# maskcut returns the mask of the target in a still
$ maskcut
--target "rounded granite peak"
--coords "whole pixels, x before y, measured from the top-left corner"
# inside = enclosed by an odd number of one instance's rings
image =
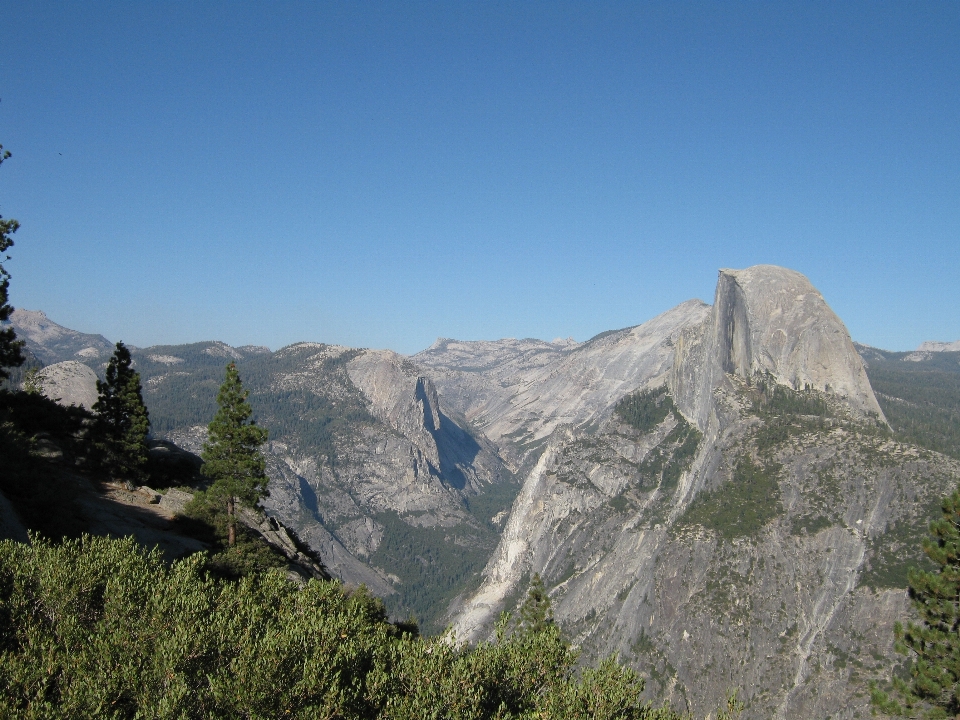
[[[698,337],[689,337],[677,357],[673,378],[681,407],[702,426],[709,414],[713,390],[728,374],[748,378],[757,374],[771,374],[777,382],[795,389],[810,388],[838,396],[854,413],[884,417],[872,390],[860,357],[844,324],[828,305],[819,291],[800,272],[773,265],[757,265],[742,270],[720,269],[713,309]]]

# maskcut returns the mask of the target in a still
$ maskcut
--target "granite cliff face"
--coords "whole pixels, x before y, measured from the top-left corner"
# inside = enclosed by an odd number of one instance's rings
[[[611,337],[622,343],[628,332],[645,336],[657,362],[637,363],[631,380],[567,424],[541,425],[545,442],[529,455],[536,455],[481,585],[454,609],[454,633],[464,641],[485,637],[501,609],[510,609],[536,571],[549,586],[557,620],[590,657],[614,653],[651,675],[651,689],[701,713],[710,710],[731,686],[743,688],[749,717],[856,717],[868,711],[867,682],[892,667],[892,624],[906,612],[904,567],[919,560],[919,535],[935,501],[960,480],[960,465],[946,457],[892,441],[861,361],[843,325],[805,278],[782,268],[761,266],[741,271],[721,271],[714,307],[688,308],[681,323],[657,320]],[[463,414],[483,418],[483,427],[513,427],[502,418],[552,413],[552,403],[527,401],[538,389],[532,382],[494,406],[480,393],[460,395]],[[634,427],[613,409],[628,390],[660,386],[662,391],[636,397],[676,404],[654,427]],[[496,367],[484,356],[472,362],[461,343],[454,362],[476,374],[471,386],[483,387],[482,376]],[[536,368],[537,377],[555,383],[553,369],[575,353]],[[436,345],[426,363],[447,368]],[[438,381],[442,396],[449,373]]]
[[[670,380],[671,388],[681,411],[706,431],[713,408],[712,394],[720,387],[730,388],[730,378],[749,379],[757,375],[770,374],[776,382],[796,390],[811,389],[824,392],[841,400],[850,411],[858,415],[882,418],[882,412],[872,391],[861,360],[843,324],[807,279],[797,272],[774,266],[757,266],[744,270],[720,270],[713,309],[701,325],[689,327],[680,340]]]

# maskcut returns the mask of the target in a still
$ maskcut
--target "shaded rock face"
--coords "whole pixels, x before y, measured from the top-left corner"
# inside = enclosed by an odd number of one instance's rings
[[[40,383],[45,396],[65,406],[76,405],[91,410],[98,399],[97,382],[97,377],[94,371],[86,365],[77,361],[64,361],[45,367],[39,371],[37,379]]]
[[[650,677],[648,689],[700,714],[711,711],[731,687],[741,687],[751,718],[859,717],[869,712],[868,681],[887,676],[894,663],[892,626],[906,615],[905,566],[920,561],[919,538],[936,500],[960,480],[960,465],[946,457],[887,439],[877,403],[846,330],[806,278],[782,268],[760,266],[741,271],[721,270],[714,307],[686,308],[685,322],[656,321],[600,339],[619,346],[629,334],[643,335],[657,362],[635,362],[636,375],[583,414],[569,413],[574,422],[550,424],[556,406],[513,387],[498,392],[483,384],[484,375],[504,379],[484,346],[471,361],[465,344],[444,343],[424,352],[422,362],[440,370],[436,381],[443,398],[459,376],[470,375],[469,391],[458,396],[459,407],[507,446],[520,411],[550,419],[525,421],[543,432],[544,442],[528,453],[524,483],[478,591],[462,599],[452,625],[458,639],[485,638],[501,610],[513,608],[534,571],[548,584],[557,620],[590,659],[615,653]],[[666,384],[678,408],[653,429],[626,426],[612,408],[629,389]],[[562,385],[550,372],[559,365],[573,366],[580,347],[562,354],[542,347],[522,371]],[[791,390],[799,409],[763,408],[764,392],[752,383],[759,376]],[[686,456],[676,433],[688,421],[703,432],[693,456]]]
[[[4,495],[0,492],[0,540],[13,540],[19,542],[25,543],[29,542],[29,537],[25,527],[16,512],[13,506]]]

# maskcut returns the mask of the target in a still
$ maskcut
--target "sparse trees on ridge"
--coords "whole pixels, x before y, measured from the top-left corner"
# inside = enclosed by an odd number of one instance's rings
[[[150,425],[148,413],[143,400],[139,373],[133,370],[130,351],[119,341],[106,369],[105,381],[97,381],[98,399],[92,408],[96,414],[94,437],[100,465],[115,477],[131,482],[139,482],[144,479],[147,460],[146,440]]]
[[[217,395],[218,411],[208,427],[209,434],[201,455],[204,462],[201,472],[214,481],[208,494],[225,505],[227,513],[228,545],[233,546],[236,541],[236,502],[253,507],[268,492],[264,458],[259,448],[267,439],[267,430],[257,426],[252,419],[252,410],[247,400],[249,392],[243,388],[236,365],[231,362],[226,369],[226,375]]]
[[[4,368],[17,367],[23,364],[25,358],[21,352],[22,342],[16,340],[15,332],[11,326],[0,330],[0,380],[8,378],[9,374]],[[8,303],[9,273],[0,261],[0,321],[7,321],[13,309]],[[4,219],[0,215],[0,253],[6,252],[14,244],[11,236],[19,227],[19,222],[14,219]],[[0,164],[11,156],[10,152],[3,149],[0,144]]]

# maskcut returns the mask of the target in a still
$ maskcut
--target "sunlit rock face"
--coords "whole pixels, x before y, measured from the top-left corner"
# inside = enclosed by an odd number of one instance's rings
[[[882,413],[845,327],[805,277],[780,267],[720,271],[714,306],[689,302],[643,325],[570,348],[519,340],[477,344],[441,341],[416,358],[432,370],[442,398],[449,398],[524,468],[524,483],[478,590],[462,598],[451,613],[457,639],[473,641],[487,637],[500,611],[512,609],[535,571],[547,582],[558,622],[589,658],[615,654],[649,675],[651,692],[702,714],[711,711],[731,687],[740,687],[751,718],[854,717],[869,711],[867,684],[892,664],[892,625],[907,612],[904,591],[881,578],[885,545],[905,548],[904,527],[923,527],[924,514],[960,477],[957,462],[886,438]],[[666,386],[678,409],[643,432],[626,424],[612,410],[633,389]],[[822,417],[756,410],[757,382],[772,383],[823,403]],[[683,453],[676,434],[687,423],[702,431],[696,450],[669,483],[664,468]],[[763,429],[783,421],[783,437]],[[763,494],[750,489],[762,480]]]
[[[513,340],[470,342],[442,339],[412,358],[430,374],[444,402],[457,411],[514,459],[518,466],[535,460],[547,439],[561,426],[581,427],[599,421],[619,398],[647,383],[662,381],[673,366],[674,346],[685,327],[700,325],[711,309],[699,300],[688,301],[639,326],[602,334],[585,343],[576,344],[566,341]]]
[[[960,340],[950,342],[926,341],[920,344],[920,345],[917,349],[918,352],[960,352]]]
[[[777,382],[797,390],[809,387],[841,398],[851,411],[860,415],[882,418],[882,412],[871,388],[863,364],[844,325],[805,276],[777,266],[761,265],[742,270],[720,270],[714,306],[702,325],[689,328],[680,341],[670,384],[679,407],[703,429],[707,427],[713,406],[712,393],[725,382],[728,376],[750,379],[759,374],[770,373]]]
[[[85,407],[88,411],[92,409],[98,398],[97,384],[97,377],[94,371],[86,365],[77,361],[64,361],[42,368],[37,375],[37,379],[45,396],[65,406],[75,405]]]

